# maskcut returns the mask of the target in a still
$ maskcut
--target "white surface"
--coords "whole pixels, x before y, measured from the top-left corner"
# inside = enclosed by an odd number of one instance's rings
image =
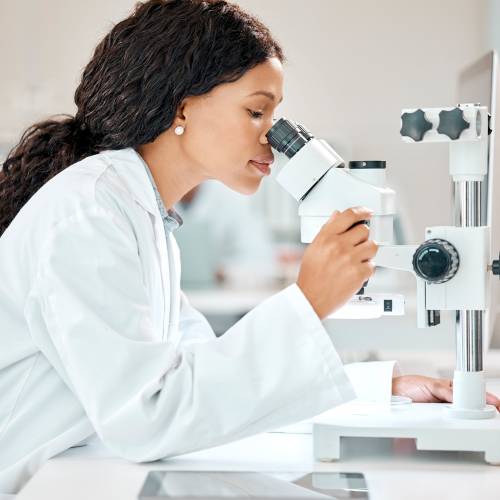
[[[184,290],[186,296],[193,307],[205,315],[243,315],[280,290],[273,288],[247,288],[218,287],[214,288],[191,290]],[[359,296],[355,296],[344,306],[328,317],[334,319],[374,319],[384,316],[396,316],[405,314],[405,298],[403,294],[389,293],[369,293],[364,297],[372,297],[372,302],[361,302]],[[384,312],[384,299],[393,300],[393,312]]]
[[[348,169],[342,168],[331,168],[299,205],[299,215],[301,219],[301,242],[310,243],[329,218],[334,210],[344,210],[354,206],[365,206],[374,211],[375,216],[393,216],[396,212],[395,191],[387,187],[383,188],[365,182],[350,174]],[[393,240],[392,224],[382,224],[382,217],[378,217],[371,226],[371,236],[380,243],[389,243]],[[300,168],[307,164],[307,156],[302,164],[301,158],[297,158],[308,146],[304,146],[290,161],[295,163],[296,167]]]
[[[494,418],[482,420],[451,418],[447,409],[449,405],[437,404],[413,404],[401,406],[385,406],[378,404],[369,404],[355,401],[345,404],[316,418],[313,426],[314,446],[314,456],[320,460],[342,460],[341,439],[350,437],[363,438],[408,438],[415,439],[417,449],[424,450],[484,452],[484,461],[500,466],[500,416],[494,409]],[[490,383],[490,388],[498,392],[500,382]]]
[[[445,283],[426,284],[425,308],[429,310],[487,310],[487,284],[491,274],[487,270],[487,266],[490,262],[489,252],[490,232],[490,227],[459,227],[443,226],[441,227],[430,227],[426,229],[426,240],[435,238],[444,240],[452,244],[456,249],[460,258],[460,263],[456,275]]]
[[[277,168],[280,170],[276,176],[276,181],[290,194],[298,201],[300,202],[312,187],[331,169],[340,166],[344,161],[326,142],[313,138],[304,146],[290,160],[282,153],[273,149]]]
[[[342,460],[341,439],[347,437],[378,438],[407,438],[416,439],[416,447],[420,450],[457,451],[476,451],[485,452],[485,461],[500,466],[500,417],[495,409],[495,418],[478,420],[451,418],[446,411],[447,404],[414,404],[393,406],[390,410],[377,405],[371,405],[356,403],[349,403],[340,407],[339,412],[334,412],[314,423],[314,455],[319,460]]]
[[[383,316],[400,316],[405,314],[405,299],[403,294],[381,294],[367,293],[363,295],[355,295],[343,306],[333,313],[328,316],[328,319],[377,319]],[[391,311],[385,311],[385,301],[391,300]]]
[[[470,418],[493,418],[496,412],[491,415],[491,411],[485,408],[486,403],[485,378],[483,371],[472,372],[468,371],[454,370],[453,389],[454,394],[453,401],[453,410],[459,412],[462,410],[472,410],[472,415],[482,414],[484,416],[476,416]]]
[[[311,434],[263,434],[221,447],[180,457],[169,461],[144,464],[132,464],[120,459],[110,458],[105,449],[94,447],[77,448],[49,461],[27,485],[16,500],[135,500],[149,470],[167,469],[184,470],[251,470],[264,471],[303,470],[361,472],[365,474],[370,491],[370,500],[407,500],[452,498],[456,500],[468,500],[475,498],[484,500],[497,499],[500,486],[499,468],[485,465],[477,454],[416,452],[413,443],[406,440],[384,441],[373,440],[368,444],[353,440],[341,463],[313,463]],[[302,424],[299,432],[308,430],[307,424]]]
[[[279,290],[273,288],[251,289],[246,289],[226,287],[217,288],[194,290],[185,290],[186,295],[193,307],[205,315],[212,315],[216,314],[233,315],[245,314]]]

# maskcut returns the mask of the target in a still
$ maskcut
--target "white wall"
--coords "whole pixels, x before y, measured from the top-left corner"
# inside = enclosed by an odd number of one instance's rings
[[[456,100],[456,80],[459,69],[486,50],[494,24],[486,21],[489,12],[498,13],[500,2],[492,0],[422,0],[415,2],[396,0],[309,0],[238,0],[239,4],[258,15],[266,22],[283,45],[288,58],[285,101],[278,112],[303,122],[317,135],[329,139],[347,159],[384,159],[388,161],[390,182],[398,191],[401,209],[408,214],[407,234],[410,240],[421,239],[425,224],[448,223],[449,201],[446,146],[441,145],[405,145],[399,139],[399,111],[404,107],[454,104]],[[54,113],[74,113],[73,96],[81,71],[91,56],[93,48],[112,23],[126,15],[136,3],[130,0],[33,0],[26,2],[0,2],[0,59],[3,69],[0,84],[0,145],[13,143],[31,122]],[[270,216],[295,226],[294,206],[279,189],[268,185],[267,204],[271,201]]]
[[[457,100],[457,76],[460,69],[481,55],[492,45],[500,46],[500,0],[377,0],[237,0],[240,5],[256,14],[266,23],[281,42],[288,58],[286,66],[285,101],[277,113],[301,121],[314,133],[329,140],[347,159],[384,159],[388,161],[388,181],[397,190],[400,208],[405,216],[405,228],[409,242],[421,241],[425,225],[447,224],[450,220],[450,194],[446,145],[409,145],[401,142],[399,136],[400,109],[407,107],[454,105]],[[81,72],[101,36],[116,22],[131,10],[135,2],[131,0],[32,0],[23,2],[0,2],[0,60],[2,64],[2,76],[0,80],[0,145],[14,143],[26,126],[53,113],[74,113],[73,95]],[[294,203],[275,185],[269,182],[258,200],[268,208],[270,219],[292,229],[297,225]],[[446,345],[451,337],[446,331],[441,337]]]
[[[406,145],[399,140],[399,111],[406,107],[452,105],[456,103],[456,83],[458,70],[486,51],[485,21],[488,5],[483,0],[422,0],[415,2],[396,0],[371,1],[355,0],[272,1],[266,0],[239,0],[239,4],[255,12],[270,25],[277,38],[282,41],[289,60],[287,67],[286,100],[282,107],[282,113],[302,121],[315,133],[331,140],[348,159],[384,159],[388,161],[388,174],[391,184],[396,188],[401,207],[410,215],[409,236],[412,240],[422,238],[424,225],[447,223],[450,203],[447,157],[447,148],[443,145]]]
[[[2,75],[0,83],[0,142],[16,140],[23,129],[38,119],[57,113],[75,113],[73,95],[79,80],[81,71],[90,58],[94,47],[113,22],[127,14],[133,4],[130,0],[101,1],[97,0],[31,0],[20,2],[1,1],[0,6],[0,60],[2,64]]]

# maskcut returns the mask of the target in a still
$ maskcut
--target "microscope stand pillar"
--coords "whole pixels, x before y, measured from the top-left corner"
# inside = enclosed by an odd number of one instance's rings
[[[453,405],[447,410],[450,417],[469,419],[482,419],[493,418],[497,412],[494,407],[486,405],[486,393],[483,370],[483,318],[484,312],[479,310],[459,310],[456,317],[456,369],[454,375],[454,396]],[[482,211],[483,197],[481,186],[481,181],[469,180],[461,180],[454,183],[455,224],[459,227],[478,227],[484,224]]]

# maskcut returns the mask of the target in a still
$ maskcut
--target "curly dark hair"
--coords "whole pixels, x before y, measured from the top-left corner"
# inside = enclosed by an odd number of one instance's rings
[[[151,0],[138,4],[131,15],[114,26],[98,45],[90,62],[85,68],[74,98],[77,108],[76,116],[59,115],[31,126],[22,136],[18,145],[10,151],[0,173],[0,236],[4,232],[21,208],[44,183],[70,165],[88,156],[110,149],[134,148],[153,141],[164,131],[172,126],[179,105],[185,97],[205,94],[219,84],[237,80],[248,70],[271,57],[284,58],[282,50],[269,31],[257,18],[245,12],[239,6],[224,0]]]

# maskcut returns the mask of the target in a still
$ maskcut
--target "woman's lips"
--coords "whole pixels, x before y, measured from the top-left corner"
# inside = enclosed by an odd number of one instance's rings
[[[249,163],[253,165],[256,168],[262,173],[265,175],[270,175],[271,172],[270,165],[269,163],[262,163],[251,160]]]

